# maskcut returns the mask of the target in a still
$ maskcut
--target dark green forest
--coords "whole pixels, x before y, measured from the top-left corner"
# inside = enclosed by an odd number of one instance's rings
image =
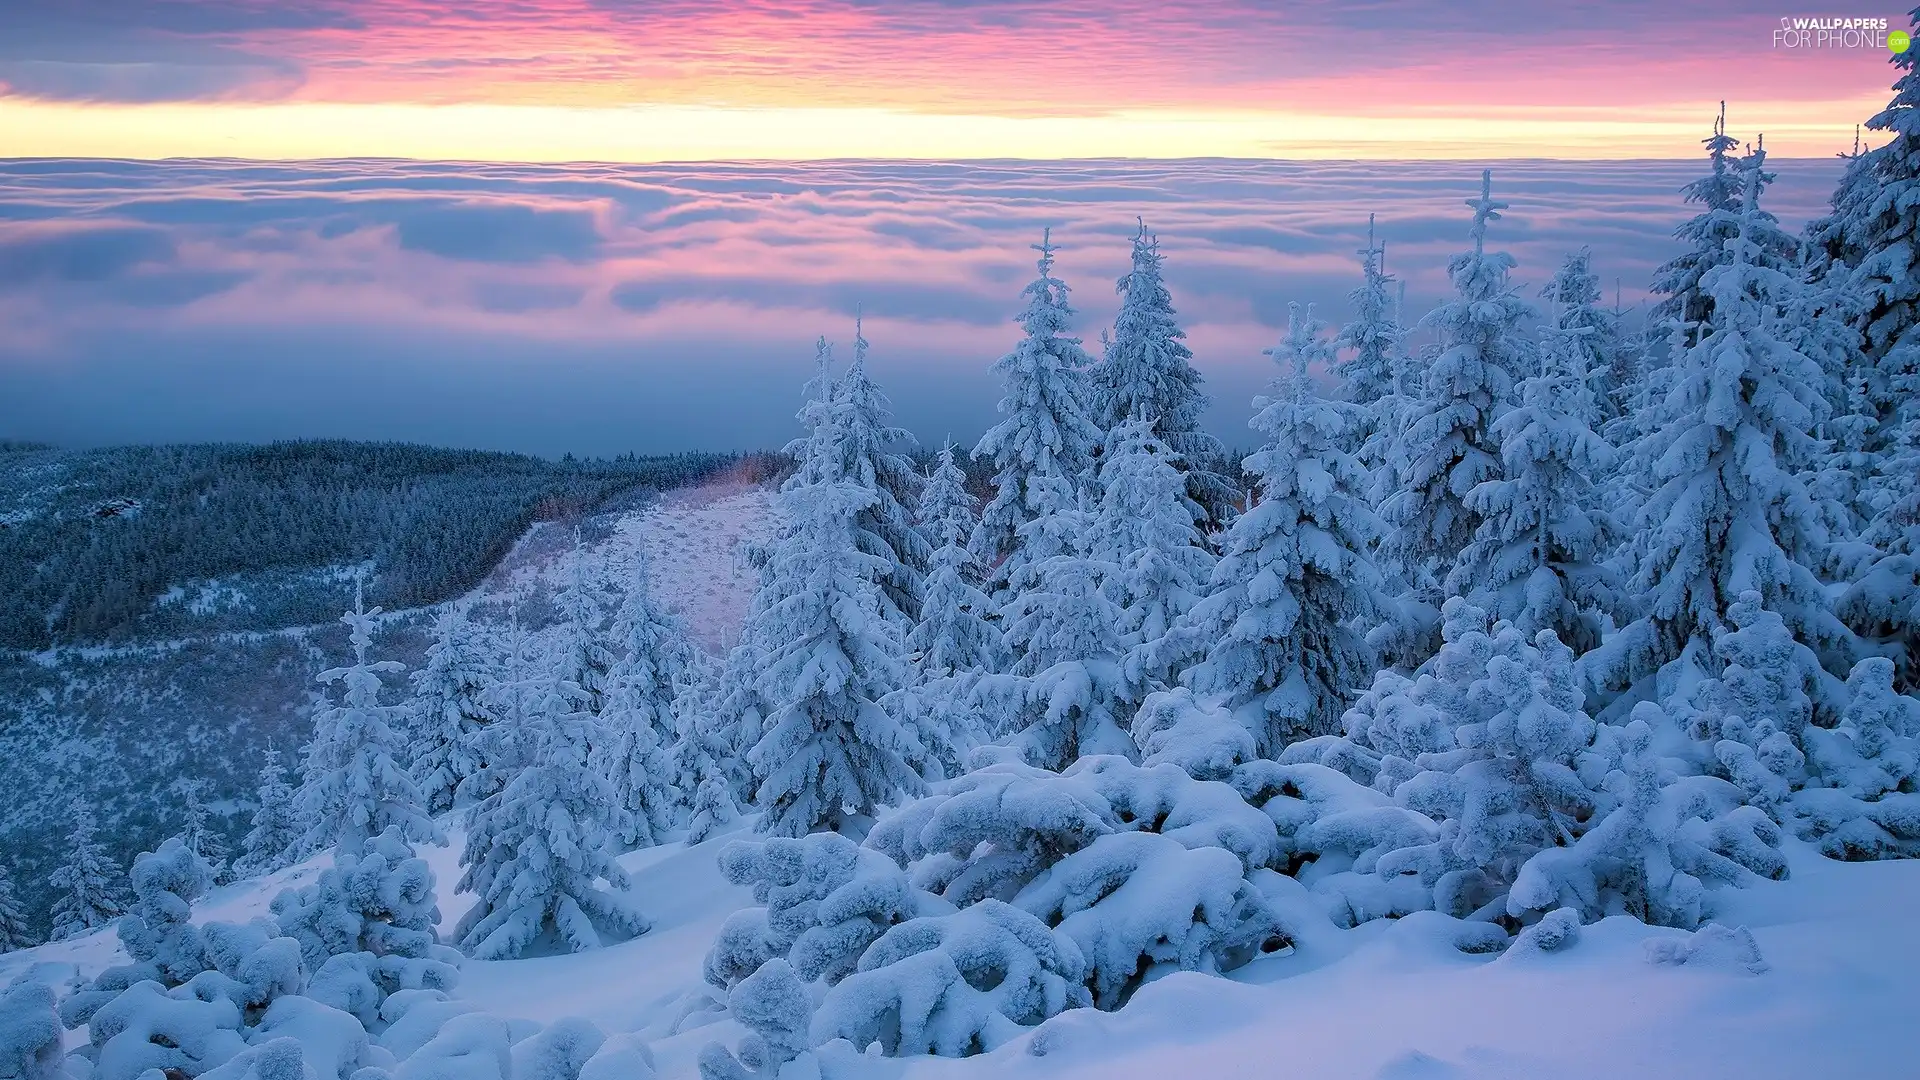
[[[36,444],[0,443],[0,647],[40,651],[54,646],[162,639],[197,633],[265,630],[327,622],[337,617],[357,570],[365,573],[370,602],[393,609],[435,603],[463,592],[483,577],[531,523],[586,514],[616,499],[692,482],[733,465],[735,456],[706,454],[553,461],[525,455],[390,443],[295,441],[264,445],[195,444],[68,451]]]

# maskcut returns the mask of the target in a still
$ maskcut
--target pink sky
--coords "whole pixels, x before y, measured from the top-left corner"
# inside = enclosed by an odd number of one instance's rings
[[[418,156],[518,160],[883,156],[1690,157],[1706,120],[1722,98],[1780,154],[1826,155],[1850,145],[1853,126],[1884,101],[1892,75],[1884,45],[1779,49],[1772,32],[1799,11],[1756,11],[1742,3],[1560,5],[1494,0],[1460,4],[1247,0],[1181,5],[1131,0],[497,0],[16,0],[0,18],[0,143],[23,155]],[[1889,9],[1841,13],[1908,23]]]

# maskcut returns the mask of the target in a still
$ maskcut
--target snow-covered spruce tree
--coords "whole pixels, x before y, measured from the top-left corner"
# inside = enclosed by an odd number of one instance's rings
[[[1483,171],[1481,195],[1466,202],[1474,211],[1471,232],[1473,249],[1453,257],[1448,270],[1458,297],[1432,310],[1420,323],[1438,336],[1430,350],[1423,389],[1401,417],[1401,432],[1390,451],[1387,465],[1392,489],[1380,509],[1388,527],[1380,547],[1382,557],[1421,602],[1437,608],[1438,588],[1481,525],[1481,516],[1466,503],[1466,494],[1479,484],[1502,474],[1493,422],[1505,408],[1517,374],[1530,370],[1531,347],[1520,331],[1520,322],[1535,312],[1508,283],[1514,261],[1508,253],[1484,250],[1487,227],[1508,204],[1490,198],[1490,171]],[[1402,661],[1418,662],[1424,649],[1402,643],[1392,649]]]
[[[421,786],[427,811],[437,815],[453,808],[463,783],[486,766],[481,754],[483,729],[495,720],[486,699],[489,686],[500,676],[485,648],[464,604],[456,603],[443,610],[435,621],[433,642],[429,645],[422,668],[413,674],[412,774]]]
[[[1779,313],[1778,333],[1782,342],[1816,362],[1822,373],[1821,389],[1827,400],[1826,416],[1813,433],[1827,445],[1815,455],[1806,481],[1829,539],[1817,568],[1825,577],[1850,577],[1872,561],[1876,553],[1857,539],[1866,521],[1873,516],[1875,455],[1869,451],[1878,417],[1865,389],[1865,359],[1853,321],[1861,300],[1853,294],[1845,268],[1815,259],[1811,242],[1803,247],[1801,265]]]
[[[113,864],[97,837],[97,828],[92,810],[83,803],[75,802],[72,807],[74,827],[68,843],[65,862],[49,876],[48,883],[56,892],[51,914],[51,940],[57,941],[79,936],[105,926],[122,913],[119,867]]]
[[[1592,327],[1543,327],[1538,371],[1522,384],[1520,404],[1502,415],[1492,426],[1502,457],[1502,476],[1480,482],[1464,500],[1482,523],[1446,581],[1449,594],[1466,597],[1497,619],[1512,621],[1526,636],[1548,629],[1577,654],[1599,645],[1604,616],[1617,620],[1627,612],[1621,585],[1604,563],[1618,539],[1618,528],[1603,508],[1593,479],[1610,469],[1615,451],[1587,427],[1579,412],[1587,389],[1579,377]]]
[[[1151,424],[1153,433],[1172,449],[1185,482],[1185,494],[1200,508],[1203,525],[1225,523],[1237,494],[1230,482],[1210,469],[1226,452],[1218,440],[1204,430],[1201,418],[1209,403],[1199,388],[1204,380],[1192,366],[1192,354],[1177,323],[1169,292],[1162,279],[1163,258],[1156,236],[1149,235],[1142,220],[1133,242],[1130,270],[1116,281],[1122,304],[1102,358],[1087,372],[1092,417],[1102,431],[1110,433],[1129,421],[1143,420]]]
[[[1819,365],[1779,339],[1777,313],[1795,286],[1791,276],[1761,263],[1760,246],[1772,227],[1758,207],[1764,150],[1742,165],[1748,181],[1727,261],[1708,270],[1701,282],[1713,301],[1706,332],[1676,359],[1657,431],[1634,446],[1659,486],[1642,509],[1636,532],[1634,592],[1645,597],[1645,613],[1583,662],[1593,683],[1620,690],[1693,651],[1712,669],[1706,649],[1727,626],[1727,606],[1743,592],[1755,589],[1765,607],[1778,613],[1801,641],[1819,647],[1837,645],[1845,636],[1812,569],[1827,539],[1803,478],[1822,446],[1810,434],[1827,415]]]
[[[698,791],[709,776],[724,775],[735,807],[751,804],[759,781],[748,760],[748,752],[762,739],[781,700],[762,693],[768,684],[763,676],[771,651],[779,642],[770,629],[774,611],[802,585],[800,581],[781,572],[791,564],[776,565],[773,555],[780,544],[790,542],[797,526],[792,520],[783,520],[772,543],[745,545],[740,555],[756,576],[756,585],[737,638],[717,671],[704,706],[685,721],[675,754],[684,789]],[[795,470],[781,485],[782,495],[835,478],[844,453],[838,446],[840,412],[833,403],[832,345],[822,336],[816,342],[815,373],[806,385],[806,402],[796,416],[807,435],[785,449],[794,458]]]
[[[1907,396],[1901,443],[1880,458],[1876,466],[1889,490],[1898,493],[1873,517],[1861,539],[1883,554],[1848,587],[1837,609],[1852,630],[1873,642],[1896,663],[1895,683],[1908,694],[1920,688],[1920,487],[1913,478],[1920,475],[1920,374],[1903,378]]]
[[[765,651],[757,675],[759,697],[776,704],[765,719],[765,731],[747,754],[763,831],[791,837],[822,829],[836,830],[903,792],[918,792],[922,781],[907,764],[924,752],[878,702],[906,681],[897,627],[881,613],[877,581],[889,571],[886,560],[858,549],[857,515],[873,501],[873,490],[839,477],[832,432],[820,440],[828,459],[818,463],[817,480],[784,490],[778,498],[789,526],[770,556],[769,579],[778,582],[778,601],[764,613]]]
[[[1390,288],[1396,280],[1384,271],[1385,244],[1376,243],[1374,215],[1370,214],[1366,246],[1358,251],[1362,261],[1363,280],[1361,286],[1348,295],[1354,310],[1354,319],[1342,326],[1333,344],[1346,353],[1334,362],[1334,373],[1339,377],[1339,399],[1371,409],[1378,403],[1397,395],[1396,367],[1406,331],[1396,320],[1395,304]]]
[[[979,566],[966,544],[975,523],[976,500],[964,487],[965,476],[955,460],[951,443],[937,453],[934,469],[924,485],[917,522],[934,547],[920,619],[905,639],[920,679],[995,669],[1001,664],[1002,646],[999,629],[989,621],[992,611],[991,601],[979,587]]]
[[[182,796],[183,823],[179,836],[184,847],[203,864],[210,884],[225,884],[233,880],[232,870],[228,863],[230,845],[227,838],[211,827],[209,820],[210,813],[204,799],[205,781],[191,781],[184,785]]]
[[[1848,291],[1860,303],[1853,322],[1861,337],[1865,360],[1857,380],[1876,417],[1867,450],[1883,454],[1899,446],[1902,403],[1911,400],[1900,384],[1920,374],[1920,146],[1920,79],[1910,50],[1890,57],[1899,72],[1887,107],[1867,122],[1868,129],[1891,134],[1889,141],[1855,158],[1836,193],[1828,231],[1828,252],[1852,271]],[[1884,496],[1888,502],[1907,488],[1898,488]]]
[[[1364,421],[1360,406],[1314,397],[1307,365],[1318,348],[1317,328],[1294,306],[1288,347],[1277,351],[1292,367],[1278,379],[1273,398],[1257,397],[1251,426],[1265,437],[1261,449],[1246,460],[1245,468],[1257,477],[1254,504],[1228,529],[1206,595],[1175,627],[1164,647],[1168,657],[1193,659],[1180,680],[1199,695],[1223,699],[1266,755],[1276,755],[1296,739],[1335,731],[1351,689],[1366,683],[1375,661],[1358,628],[1377,618],[1385,603],[1378,593],[1380,578],[1365,549],[1377,527],[1363,493],[1366,472],[1349,450],[1351,431]]]
[[[27,948],[36,943],[15,892],[11,872],[4,864],[0,864],[0,953]]]
[[[1598,276],[1592,271],[1590,248],[1583,248],[1569,254],[1539,294],[1553,313],[1553,323],[1559,330],[1582,331],[1566,343],[1579,351],[1566,357],[1562,367],[1569,374],[1578,374],[1582,381],[1579,396],[1563,399],[1573,415],[1596,432],[1622,413],[1622,392],[1627,381],[1618,317],[1614,311],[1603,308]]]
[[[1651,314],[1661,324],[1679,324],[1683,336],[1675,349],[1691,348],[1707,331],[1705,326],[1712,317],[1715,298],[1704,280],[1707,272],[1730,261],[1729,241],[1745,231],[1754,246],[1748,257],[1756,265],[1784,273],[1797,263],[1797,241],[1781,229],[1771,214],[1749,215],[1744,197],[1755,176],[1761,190],[1775,178],[1751,159],[1735,159],[1730,156],[1741,144],[1726,133],[1724,101],[1710,137],[1703,141],[1710,161],[1710,174],[1683,187],[1685,201],[1701,205],[1701,211],[1677,230],[1675,235],[1688,249],[1656,270],[1651,291],[1663,297]]]
[[[209,967],[204,934],[191,920],[192,905],[214,884],[206,862],[177,836],[164,841],[157,850],[136,856],[129,875],[134,897],[130,910],[116,922],[116,933],[131,962],[121,978],[100,980],[103,984],[125,986],[141,979],[151,979],[169,988],[182,985]]]
[[[1672,752],[1689,738],[1652,703],[1641,703],[1627,729],[1594,723],[1581,711],[1572,655],[1545,630],[1530,641],[1510,623],[1490,624],[1487,614],[1455,596],[1444,605],[1443,648],[1414,678],[1383,670],[1345,718],[1346,734],[1294,744],[1280,762],[1248,761],[1232,771],[1235,788],[1280,825],[1283,857],[1336,920],[1347,925],[1431,908],[1466,919],[1456,945],[1465,951],[1496,951],[1510,944],[1507,931],[1553,919],[1576,923],[1619,913],[1691,929],[1713,913],[1711,889],[1785,874],[1778,827],[1723,778],[1697,774],[1697,754]]]
[[[964,477],[948,445],[942,448],[923,490],[918,525],[935,546],[919,620],[906,637],[905,648],[910,668],[908,683],[882,702],[909,729],[925,753],[913,765],[928,779],[942,779],[962,771],[967,754],[985,738],[972,700],[973,690],[984,673],[1003,669],[1005,648],[992,601],[981,588],[978,562],[965,544],[975,522],[975,498],[964,489]]]
[[[609,674],[610,685],[602,717],[611,731],[606,764],[614,784],[616,797],[628,817],[620,839],[629,846],[653,846],[674,823],[677,809],[685,800],[676,787],[676,771],[669,752],[676,740],[674,698],[691,650],[677,621],[653,602],[646,562],[637,555],[626,596],[613,626],[625,649]]]
[[[242,854],[234,863],[235,874],[244,878],[271,873],[288,866],[304,832],[298,819],[293,788],[288,782],[279,751],[269,746],[264,758],[255,795],[256,806],[251,819],[251,828],[242,841]]]
[[[670,751],[675,786],[684,798],[690,796],[696,816],[709,781],[717,781],[727,793],[726,806],[732,808],[739,806],[735,790],[745,790],[744,765],[733,742],[737,731],[719,709],[722,693],[722,675],[731,659],[723,662],[696,649],[689,652],[690,663],[676,686],[673,707],[675,738]]]
[[[993,735],[1012,732],[1011,745],[1030,765],[1058,770],[1089,754],[1133,755],[1134,748],[1123,727],[1125,703],[1123,613],[1103,586],[1117,568],[1094,559],[1088,549],[1093,515],[1074,485],[1062,477],[1040,476],[1032,479],[1030,488],[1042,513],[1020,529],[1023,550],[1048,553],[1028,568],[1026,585],[1002,611],[1007,644],[1014,658],[1011,675],[985,678],[976,689]]]
[[[607,616],[599,583],[587,580],[583,542],[576,528],[569,560],[568,582],[555,596],[554,601],[564,620],[560,660],[562,678],[578,687],[584,695],[582,706],[591,716],[599,717],[604,710],[614,656],[606,646]]]
[[[445,840],[425,810],[421,789],[398,763],[399,727],[405,722],[405,706],[381,704],[382,674],[402,672],[405,666],[396,661],[373,661],[368,658],[378,608],[364,609],[361,583],[356,579],[355,606],[340,620],[348,627],[354,656],[351,666],[326,670],[317,677],[323,685],[342,684],[343,695],[316,713],[314,737],[305,748],[299,804],[305,832],[301,850],[315,852],[336,846],[352,854],[367,840],[397,825],[410,841],[444,844]]]
[[[739,819],[740,814],[727,783],[717,773],[700,782],[689,807],[689,821],[686,841],[690,845],[699,844]]]
[[[856,318],[853,356],[847,369],[835,380],[831,390],[840,457],[839,476],[875,492],[875,500],[856,517],[859,547],[868,554],[888,559],[889,567],[880,584],[883,610],[906,626],[918,618],[931,542],[914,525],[911,509],[919,494],[921,478],[904,451],[917,445],[911,433],[892,425],[891,403],[872,378],[867,367],[868,343]]]
[[[1077,339],[1066,334],[1072,314],[1065,283],[1052,276],[1054,252],[1048,229],[1040,246],[1039,276],[1022,291],[1028,305],[1018,318],[1025,334],[1018,346],[992,366],[1002,379],[1003,394],[998,407],[1003,418],[981,438],[972,455],[994,462],[996,493],[983,512],[969,546],[991,571],[997,600],[1004,603],[1009,582],[1016,589],[1028,559],[1021,549],[1020,528],[1045,511],[1036,499],[1034,480],[1039,477],[1061,478],[1076,484],[1089,468],[1101,431],[1090,415],[1084,369],[1092,362]]]
[[[541,696],[524,715],[514,733],[525,761],[505,787],[472,808],[458,891],[476,894],[477,900],[454,930],[462,950],[479,959],[510,959],[520,955],[550,928],[572,952],[600,946],[602,928],[628,937],[647,931],[650,923],[621,896],[602,890],[600,880],[616,891],[627,888],[628,880],[613,855],[625,822],[612,781],[590,759],[591,745],[601,735],[600,720],[586,709],[590,695],[557,672],[544,676]]]
[[[1148,693],[1170,684],[1175,673],[1161,656],[1160,642],[1205,592],[1214,560],[1181,497],[1182,481],[1176,452],[1157,437],[1145,419],[1127,422],[1110,432],[1098,473],[1099,505],[1090,522],[1091,556],[1102,567],[1104,591],[1121,612],[1120,639],[1127,652],[1125,674],[1128,690],[1122,712],[1130,712]]]
[[[1711,650],[1721,675],[1702,681],[1690,696],[1673,701],[1711,767],[1743,791],[1747,801],[1836,859],[1872,859],[1920,854],[1920,794],[1916,794],[1916,752],[1920,752],[1920,702],[1894,693],[1894,665],[1884,657],[1871,657],[1855,664],[1844,691],[1846,703],[1833,727],[1814,724],[1815,703],[1824,695],[1827,678],[1812,650],[1796,640],[1779,614],[1764,607],[1759,593],[1749,590],[1728,607],[1731,628],[1717,635]]]
[[[526,633],[521,614],[523,596],[516,595],[508,606],[507,628],[501,643],[504,653],[478,703],[490,719],[472,732],[468,743],[471,759],[479,765],[462,780],[454,791],[454,806],[469,809],[502,790],[524,764],[527,751],[525,740],[527,718],[544,699],[545,682],[536,642]]]
[[[1338,399],[1364,408],[1358,430],[1352,436],[1352,450],[1370,473],[1382,470],[1400,426],[1400,417],[1410,401],[1405,384],[1409,376],[1405,346],[1408,330],[1400,322],[1400,299],[1393,294],[1394,278],[1385,272],[1385,245],[1375,241],[1374,216],[1370,214],[1367,246],[1357,252],[1362,258],[1363,283],[1349,295],[1355,317],[1341,328],[1333,343],[1341,354],[1333,363],[1339,379]]]

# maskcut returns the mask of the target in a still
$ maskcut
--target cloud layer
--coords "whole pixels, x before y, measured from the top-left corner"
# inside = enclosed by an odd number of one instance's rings
[[[333,435],[408,439],[555,453],[778,445],[788,437],[816,334],[846,342],[855,308],[864,309],[875,362],[906,423],[926,438],[973,438],[991,421],[995,390],[985,369],[1016,340],[1012,318],[1043,227],[1051,227],[1090,345],[1111,316],[1137,215],[1163,238],[1171,290],[1217,402],[1210,421],[1228,438],[1242,442],[1248,400],[1270,374],[1260,353],[1285,323],[1288,302],[1312,302],[1329,322],[1343,320],[1369,212],[1416,316],[1445,292],[1445,260],[1462,246],[1479,167],[1472,163],[1098,162],[721,164],[661,166],[518,166],[376,161],[294,163],[0,161],[0,434],[70,443]],[[1571,248],[1592,246],[1596,266],[1633,306],[1687,211],[1677,193],[1698,167],[1667,162],[1493,163],[1496,194],[1513,205],[1490,238],[1515,254],[1529,295]],[[1768,205],[1791,225],[1821,211],[1839,163],[1781,160]]]

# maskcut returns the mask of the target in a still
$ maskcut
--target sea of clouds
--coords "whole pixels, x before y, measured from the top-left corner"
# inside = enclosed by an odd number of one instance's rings
[[[776,446],[788,439],[818,334],[849,348],[855,310],[863,310],[873,363],[906,425],[927,440],[972,440],[992,421],[997,389],[986,368],[1017,341],[1016,314],[1042,229],[1050,227],[1090,351],[1110,319],[1138,217],[1161,237],[1170,289],[1215,402],[1210,421],[1231,443],[1246,444],[1249,401],[1274,373],[1265,356],[1296,301],[1335,325],[1346,318],[1370,212],[1415,318],[1447,291],[1446,260],[1464,246],[1481,164],[1228,161],[706,163],[651,165],[519,165],[351,160],[322,162],[23,160],[0,160],[0,435],[79,446],[154,441],[330,436],[397,439],[555,454]],[[1569,249],[1591,246],[1597,271],[1634,307],[1689,208],[1678,194],[1702,162],[1492,162],[1495,197],[1511,203],[1488,240],[1517,257],[1516,282],[1530,298]],[[1765,205],[1793,228],[1824,210],[1840,161],[1781,160]]]

